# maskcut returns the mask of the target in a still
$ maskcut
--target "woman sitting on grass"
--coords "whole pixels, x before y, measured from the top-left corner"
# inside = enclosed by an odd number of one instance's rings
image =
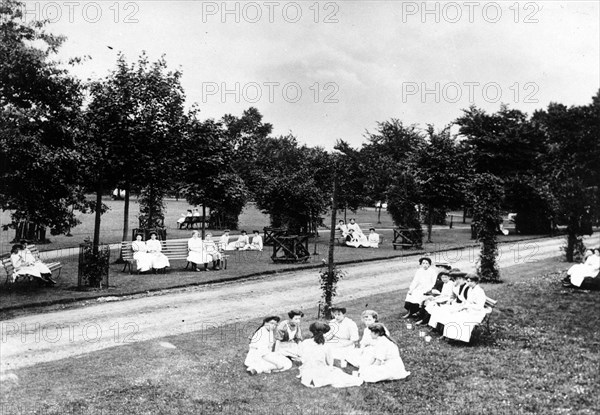
[[[228,247],[227,245],[227,250],[243,250],[248,249],[245,247],[249,246],[249,238],[246,231],[242,229],[241,233],[238,238],[237,241],[229,243]]]
[[[132,242],[133,257],[136,261],[137,267],[137,272],[145,272],[149,271],[152,267],[152,255],[148,253],[148,249],[146,244],[143,240],[142,234],[136,234],[136,240]]]
[[[301,310],[291,310],[288,314],[289,320],[283,320],[278,326],[275,335],[276,341],[275,350],[290,358],[295,359],[299,358],[299,344],[303,339],[302,332],[300,326],[301,320],[304,314]]]
[[[366,310],[360,315],[365,327],[362,338],[359,343],[359,347],[354,349],[348,353],[347,358],[348,363],[358,368],[371,362],[373,355],[375,343],[370,331],[369,327],[373,324],[378,322],[378,313],[372,310]],[[390,334],[386,327],[386,335],[390,336]]]
[[[292,362],[282,354],[278,352],[274,352],[275,338],[274,334],[277,324],[281,319],[277,316],[270,316],[263,319],[263,323],[254,333],[250,339],[249,351],[244,363],[247,367],[247,371],[251,374],[278,372],[289,370],[292,366]]]
[[[367,363],[360,367],[359,374],[360,378],[367,382],[372,383],[382,381],[403,379],[409,376],[410,372],[406,371],[404,364],[400,356],[398,346],[386,335],[386,329],[381,323],[375,323],[368,327],[374,342],[373,351],[373,355]]]
[[[326,338],[328,345],[331,349],[333,358],[338,359],[345,362],[348,354],[354,351],[355,345],[359,340],[359,335],[358,328],[355,322],[345,316],[347,310],[345,307],[333,306],[330,309],[333,318],[329,324],[332,330],[328,334]]]
[[[330,326],[326,323],[318,321],[310,325],[309,329],[314,338],[305,340],[300,344],[300,354],[302,361],[300,372],[301,383],[305,386],[315,388],[329,385],[340,388],[344,387],[359,386],[364,382],[358,377],[349,375],[339,368],[333,366],[333,358],[328,345],[325,341],[325,334],[330,331]]]
[[[150,240],[146,241],[147,250],[151,257],[152,267],[153,269],[158,270],[163,269],[170,266],[170,262],[166,255],[162,254],[162,247],[160,242],[157,238],[156,232],[150,232]]]

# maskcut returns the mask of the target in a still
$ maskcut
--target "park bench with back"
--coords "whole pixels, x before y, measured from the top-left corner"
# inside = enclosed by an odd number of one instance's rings
[[[178,239],[176,240],[166,240],[160,241],[161,245],[161,252],[168,257],[169,261],[178,260],[186,260],[186,270],[191,264],[187,260],[189,252],[188,247],[188,239]],[[133,269],[137,270],[137,266],[136,261],[133,256],[132,243],[131,241],[121,241],[121,257],[125,262],[122,272],[125,272],[127,268],[129,268],[129,272],[131,275]],[[223,269],[227,269],[227,262],[229,255],[222,254],[222,261]],[[214,241],[222,252],[219,241],[213,238]]]
[[[17,275],[13,281],[14,267],[10,258],[8,257],[1,260],[2,264],[4,270],[6,275],[5,284],[8,284],[9,281],[15,282],[19,279],[29,279],[27,280],[40,279],[30,275]],[[61,274],[62,268],[62,264],[56,260],[55,262],[43,263],[52,271],[50,272],[58,271],[58,275],[53,278],[59,278]],[[36,245],[28,245],[28,248],[36,260],[40,260],[40,254],[39,250]]]

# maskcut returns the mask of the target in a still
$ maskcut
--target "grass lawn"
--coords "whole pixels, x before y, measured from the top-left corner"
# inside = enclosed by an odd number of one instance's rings
[[[296,379],[297,369],[278,374],[250,376],[245,372],[243,362],[247,349],[247,337],[260,322],[252,321],[199,332],[131,344],[16,371],[20,386],[4,381],[1,400],[7,413],[83,414],[384,414],[596,414],[600,409],[598,386],[600,382],[600,316],[598,293],[562,289],[557,271],[566,267],[556,259],[511,267],[503,272],[504,284],[483,285],[487,295],[499,301],[491,321],[491,333],[482,332],[471,345],[440,340],[436,334],[431,343],[425,343],[415,330],[406,330],[405,321],[399,319],[404,290],[345,303],[349,316],[358,322],[361,311],[367,307],[377,310],[398,343],[406,368],[413,373],[405,380],[372,384],[346,389],[307,389]],[[304,332],[316,315],[316,310],[305,310]],[[173,348],[164,347],[167,341]]]

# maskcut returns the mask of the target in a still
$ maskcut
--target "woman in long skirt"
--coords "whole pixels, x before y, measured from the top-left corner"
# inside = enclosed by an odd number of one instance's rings
[[[397,345],[387,336],[385,327],[379,323],[375,323],[368,327],[375,342],[373,354],[371,361],[361,367],[359,371],[359,376],[366,382],[372,383],[382,381],[403,379],[409,376],[410,372],[406,371],[404,364],[400,356]]]
[[[279,352],[274,352],[275,337],[274,333],[280,320],[279,316],[270,316],[263,319],[262,325],[258,328],[250,339],[249,350],[244,363],[247,367],[247,371],[252,374],[278,372],[288,370],[292,367],[292,361]]]
[[[162,247],[160,242],[157,238],[157,234],[153,231],[150,235],[151,239],[146,242],[147,249],[152,258],[152,268],[157,269],[163,269],[170,266],[170,263],[168,257],[162,253]]]
[[[136,240],[132,242],[133,258],[136,260],[138,272],[144,272],[149,271],[152,267],[152,255],[148,253],[148,249],[146,243],[142,239],[142,234],[136,234]]]
[[[315,388],[329,385],[340,388],[344,387],[359,386],[364,382],[357,376],[353,376],[346,373],[339,368],[333,366],[333,359],[329,345],[325,341],[325,334],[330,331],[330,326],[326,323],[317,321],[311,324],[309,328],[314,338],[305,340],[301,343],[300,352],[302,363],[300,370],[301,383],[308,387]]]

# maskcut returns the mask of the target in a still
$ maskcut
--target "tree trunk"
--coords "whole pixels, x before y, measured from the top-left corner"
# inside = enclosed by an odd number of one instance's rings
[[[96,193],[95,216],[94,226],[93,247],[93,253],[96,254],[98,253],[99,241],[100,229],[101,219],[102,197],[103,188],[101,180],[99,180],[97,186]]]
[[[123,217],[123,226],[122,241],[128,240],[129,224],[129,218],[130,196],[130,185],[128,181],[126,181],[125,184],[124,212]],[[124,263],[122,256],[122,252],[120,252],[120,257],[114,262],[120,264]]]
[[[381,210],[382,208],[381,203],[378,208],[378,218],[377,223],[378,225],[381,224],[381,219],[380,221],[381,214]]]
[[[154,203],[154,188],[151,184],[150,187],[149,192],[149,196],[148,201],[149,199],[148,213],[147,222],[145,228],[149,228],[148,229],[153,227]]]
[[[428,208],[428,225],[427,223],[428,229],[428,237],[427,241],[428,243],[432,243],[431,237],[432,233],[433,212],[433,209],[431,205],[429,205]]]
[[[205,237],[205,227],[206,213],[206,209],[204,204],[203,202],[202,211],[202,217],[201,234],[201,238],[204,239]]]
[[[329,243],[328,262],[328,278],[325,296],[325,307],[324,314],[327,319],[331,319],[331,309],[333,293],[334,273],[334,257],[336,217],[337,195],[337,176],[334,176],[332,206],[332,212]]]
[[[465,224],[466,224],[467,207],[465,204],[463,207],[463,216],[462,223]]]

